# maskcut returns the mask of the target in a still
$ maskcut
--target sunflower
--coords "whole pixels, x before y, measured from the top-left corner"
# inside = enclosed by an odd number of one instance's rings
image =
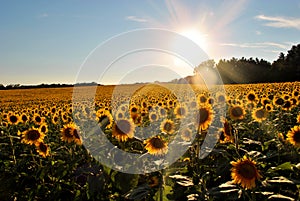
[[[21,142],[32,145],[32,144],[36,144],[37,143],[42,142],[45,136],[45,134],[41,132],[37,129],[32,127],[32,128],[28,130],[23,132],[22,134],[22,138]]]
[[[158,186],[160,182],[159,178],[156,176],[151,176],[150,178],[149,176],[148,183],[149,187],[153,188]]]
[[[219,137],[220,143],[234,142],[233,132],[233,128],[231,124],[226,120],[225,119],[224,124],[223,128],[220,131],[220,139]]]
[[[298,124],[299,122],[300,124],[300,113],[299,113],[296,119]]]
[[[188,112],[188,110],[186,106],[184,104],[183,106],[177,105],[174,109],[174,113],[176,116],[176,118],[182,118],[186,116]]]
[[[133,138],[134,134],[135,127],[133,122],[130,120],[124,119],[120,119],[116,121],[112,128],[112,135],[118,140],[122,142],[125,141],[127,141],[128,138]]]
[[[78,131],[80,130],[76,129],[74,130],[73,131],[73,135],[74,139],[72,140],[78,145],[82,145],[82,140],[80,136]]]
[[[287,136],[287,140],[292,144],[297,147],[300,147],[300,126],[295,126],[288,132]]]
[[[158,114],[155,112],[150,112],[149,115],[149,120],[152,122],[154,122],[158,120],[159,118]]]
[[[240,184],[243,188],[247,189],[251,189],[255,187],[255,182],[256,180],[261,178],[262,177],[259,172],[256,166],[256,162],[251,159],[245,156],[241,159],[240,159],[237,161],[236,162],[232,161],[231,164],[233,166],[231,169],[231,176],[233,180],[233,183],[238,184]]]
[[[266,104],[265,107],[266,111],[270,112],[273,111],[273,105],[271,104]]]
[[[173,134],[175,130],[175,126],[173,121],[169,119],[165,119],[162,123],[161,121],[160,127],[161,131],[168,134]]]
[[[253,109],[252,116],[252,117],[255,121],[260,122],[261,122],[266,119],[268,114],[266,110],[263,108],[258,108],[254,110]]]
[[[201,104],[205,104],[207,102],[208,98],[203,94],[202,94],[198,96],[199,103]]]
[[[9,124],[15,125],[19,123],[20,122],[20,118],[17,114],[11,113],[7,116],[7,120]]]
[[[39,142],[35,144],[35,145],[37,149],[37,151],[39,154],[40,155],[45,158],[48,156],[49,156],[49,148],[47,144],[46,146],[46,144],[42,142]]]
[[[191,129],[186,127],[187,128],[183,128],[180,132],[180,135],[183,140],[186,141],[191,141],[192,139],[192,130]]]
[[[78,133],[78,129],[74,123],[70,123],[68,124],[63,126],[62,130],[61,128],[61,133],[62,135],[61,140],[66,142],[70,143],[75,140],[75,138],[74,134]]]
[[[157,136],[155,137],[153,137],[144,141],[145,147],[149,154],[156,155],[162,155],[167,153],[168,152],[168,148],[167,144],[161,137]]]
[[[199,112],[197,116],[197,121],[195,121],[199,124],[197,126],[199,130],[204,130],[208,129],[208,128],[212,122],[213,118],[214,117],[213,112],[210,105],[206,105],[202,106],[199,110]]]
[[[109,111],[105,110],[101,113],[97,113],[96,116],[97,114],[97,120],[99,123],[101,127],[107,128],[111,128],[113,123],[113,118]]]
[[[247,101],[252,102],[256,102],[258,100],[257,96],[254,91],[251,91],[246,95]]]
[[[245,112],[244,108],[243,107],[238,105],[233,105],[235,106],[231,106],[229,109],[229,114],[231,119],[235,120],[239,119],[239,120],[244,118]]]
[[[27,123],[29,119],[27,115],[24,113],[20,115],[20,120],[21,118],[22,123]]]
[[[32,119],[35,124],[37,125],[41,125],[45,120],[45,118],[40,116],[38,113],[35,113]]]
[[[51,119],[52,123],[55,125],[58,123],[59,119],[58,115],[57,114],[53,115],[53,117]]]
[[[46,123],[42,123],[39,127],[39,131],[46,134],[48,131],[48,127]]]

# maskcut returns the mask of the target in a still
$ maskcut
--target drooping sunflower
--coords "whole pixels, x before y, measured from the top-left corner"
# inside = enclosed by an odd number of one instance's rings
[[[162,155],[167,153],[168,149],[167,142],[166,142],[159,136],[155,136],[157,137],[153,137],[144,141],[145,147],[149,154],[154,155]]]
[[[198,125],[197,126],[199,130],[204,130],[208,129],[208,128],[212,122],[214,115],[212,109],[210,105],[202,105],[201,107],[200,105],[199,113],[197,115],[197,119],[196,121]]]
[[[257,109],[253,110],[252,115],[252,117],[255,121],[260,122],[261,122],[267,118],[268,112],[263,108],[255,108]]]
[[[188,113],[188,110],[186,106],[184,105],[180,106],[182,105],[177,105],[174,109],[174,113],[176,116],[176,118],[181,118],[185,117]]]
[[[22,138],[21,142],[32,145],[32,144],[36,144],[37,143],[42,142],[45,136],[45,134],[41,132],[37,129],[32,127],[31,129],[27,130],[22,133]]]
[[[255,181],[261,178],[262,177],[259,172],[256,166],[256,162],[249,158],[245,156],[243,158],[238,160],[239,161],[232,161],[231,164],[233,166],[231,169],[231,176],[233,180],[233,183],[238,184],[240,184],[243,188],[247,189],[251,189],[255,187],[256,186]]]
[[[112,136],[116,138],[118,140],[122,142],[125,141],[127,141],[128,138],[133,138],[134,134],[135,127],[134,123],[130,120],[124,119],[118,119],[114,124],[112,128]]]
[[[160,130],[165,133],[169,134],[173,134],[175,130],[175,125],[173,121],[169,119],[165,119],[165,120],[161,122],[160,126]]]
[[[292,144],[297,147],[300,147],[300,126],[294,126],[287,134],[287,141],[288,141]]]
[[[233,129],[232,125],[226,120],[225,119],[223,128],[221,128],[220,133],[220,138],[219,136],[220,143],[234,142]]]
[[[20,122],[20,118],[17,114],[11,113],[9,115],[8,113],[7,119],[8,123],[14,125],[18,124]]]
[[[40,155],[45,158],[48,156],[49,156],[49,149],[48,145],[47,145],[43,142],[39,142],[35,144],[37,151],[39,154]]]
[[[74,138],[74,133],[78,133],[78,129],[76,125],[74,123],[71,123],[64,125],[62,129],[61,130],[61,135],[62,133],[61,140],[69,143],[71,143],[73,140],[74,142],[75,136]]]
[[[245,110],[242,106],[238,105],[233,105],[235,106],[231,106],[229,109],[229,114],[231,119],[236,120],[240,120],[244,118],[245,114]]]

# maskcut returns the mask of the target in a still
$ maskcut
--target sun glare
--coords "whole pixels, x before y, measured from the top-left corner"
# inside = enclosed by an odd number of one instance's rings
[[[194,42],[200,47],[204,50],[202,51],[207,51],[207,35],[202,33],[196,29],[188,29],[184,30],[180,32],[179,33],[184,36],[188,38]]]

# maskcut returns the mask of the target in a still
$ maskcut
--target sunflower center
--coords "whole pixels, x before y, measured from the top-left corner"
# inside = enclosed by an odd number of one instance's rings
[[[244,164],[242,164],[239,169],[238,172],[242,177],[250,180],[256,177],[256,169],[253,165],[246,163]]]
[[[171,131],[173,127],[173,126],[170,122],[166,122],[164,125],[164,130],[167,131]]]
[[[47,151],[47,147],[44,143],[40,143],[39,145],[39,149],[43,152],[46,153]]]
[[[235,117],[241,117],[243,114],[243,112],[241,108],[239,107],[235,107],[233,108],[232,109],[231,114]]]
[[[41,130],[44,134],[46,131],[46,126],[42,126],[41,129]]]
[[[116,128],[117,132],[121,134],[128,134],[130,132],[131,128],[131,124],[126,120],[119,120],[117,123]]]
[[[28,119],[26,115],[22,115],[22,117],[21,117],[23,122],[26,122]]]
[[[13,116],[10,116],[10,120],[12,123],[16,123],[18,120],[18,119],[15,115],[11,115]]]
[[[300,143],[300,131],[296,131],[294,134],[293,138],[296,143]]]
[[[209,117],[209,113],[207,109],[205,108],[201,108],[199,111],[200,118],[199,119],[199,123],[202,124],[207,121],[208,117]]]
[[[39,123],[41,122],[41,119],[38,115],[36,118],[35,116],[35,121]]]
[[[278,98],[275,102],[276,105],[282,105],[284,102],[285,101],[281,98]]]
[[[186,112],[184,108],[178,108],[177,110],[177,114],[181,116],[184,116]]]
[[[157,138],[153,138],[152,140],[151,138],[151,145],[155,148],[160,149],[164,147],[165,146],[163,141],[161,139]]]
[[[66,128],[64,131],[64,135],[68,138],[72,138],[73,137],[72,133],[72,129],[70,128]]]
[[[29,132],[28,130],[27,136],[28,140],[34,141],[39,139],[40,137],[40,133],[36,130],[30,130]]]
[[[249,94],[248,97],[249,102],[250,101],[254,101],[255,99],[255,95],[253,94]]]
[[[259,109],[261,110],[256,111],[255,116],[260,119],[265,117],[265,113],[263,109]]]

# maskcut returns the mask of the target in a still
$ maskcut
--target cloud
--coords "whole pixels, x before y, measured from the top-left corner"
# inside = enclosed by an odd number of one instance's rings
[[[149,20],[142,18],[141,18],[134,16],[127,16],[126,19],[127,20],[138,22],[146,22]]]
[[[263,25],[277,28],[292,28],[299,29],[300,31],[300,18],[296,18],[280,17],[275,17],[262,15],[259,15],[255,16],[255,19],[266,21],[268,22]]]
[[[49,17],[48,13],[43,13],[39,15],[38,14],[38,18],[44,18]]]
[[[263,48],[274,47],[282,49],[288,49],[290,46],[285,43],[284,44],[280,43],[270,42],[263,42],[261,43],[223,43],[219,45],[223,46],[227,46],[243,48]]]

